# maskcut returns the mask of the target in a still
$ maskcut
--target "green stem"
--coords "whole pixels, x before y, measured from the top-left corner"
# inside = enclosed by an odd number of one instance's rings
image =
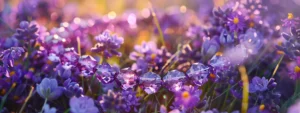
[[[0,107],[0,111],[2,111],[2,109],[8,96],[15,87],[16,85],[16,83],[13,83],[11,87],[7,93],[3,96]]]
[[[40,113],[43,113],[44,107],[45,106],[47,102],[47,98],[46,98],[43,105]]]

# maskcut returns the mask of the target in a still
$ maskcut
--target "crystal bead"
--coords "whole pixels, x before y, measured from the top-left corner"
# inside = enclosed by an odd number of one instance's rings
[[[116,77],[116,78],[120,84],[122,89],[125,90],[132,88],[138,83],[136,83],[137,79],[137,76],[133,71],[128,68],[126,68],[120,71],[120,72]]]
[[[199,85],[197,86],[201,86],[208,81],[208,76],[210,73],[210,68],[207,66],[201,63],[194,63],[187,72],[187,76],[191,78],[194,84]]]
[[[148,72],[144,74],[139,78],[141,86],[143,89],[147,94],[152,94],[157,92],[160,87],[162,82],[161,77],[157,74],[152,72]]]
[[[109,83],[113,81],[115,76],[118,72],[118,68],[110,66],[109,64],[101,64],[103,65],[99,65],[97,66],[96,77],[100,80],[105,84]]]
[[[177,70],[171,70],[173,71],[169,71],[163,78],[163,82],[166,87],[171,91],[175,91],[174,92],[181,90],[184,85],[185,80],[186,82],[186,77],[184,73]]]
[[[207,63],[210,65],[213,67],[214,67],[214,69],[220,70],[224,70],[228,69],[228,68],[230,64],[229,60],[227,59],[228,58],[220,55],[214,55],[210,61]]]

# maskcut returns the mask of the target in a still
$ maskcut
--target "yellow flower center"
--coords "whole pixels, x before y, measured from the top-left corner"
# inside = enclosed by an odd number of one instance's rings
[[[1,95],[5,95],[6,91],[7,90],[3,89],[1,91]]]
[[[291,13],[288,13],[288,19],[293,19],[294,17],[295,16]]]
[[[182,94],[182,96],[185,100],[186,99],[190,97],[190,95],[188,91],[184,91]]]
[[[18,100],[19,98],[19,96],[15,96],[17,95],[13,96],[14,101],[15,100]]]
[[[239,21],[238,17],[234,17],[233,22],[234,24],[238,24],[239,22]]]
[[[151,59],[155,59],[156,58],[156,54],[151,54]]]
[[[259,110],[262,111],[264,110],[265,106],[266,105],[262,104],[259,106]]]
[[[34,72],[35,69],[33,68],[29,68],[29,71]]]
[[[294,72],[299,73],[300,71],[300,67],[296,66],[295,65]]]
[[[9,74],[11,75],[9,76],[12,76],[16,74],[15,71],[11,71]]]
[[[253,28],[255,24],[253,23],[255,22],[250,22],[249,25],[249,27]]]

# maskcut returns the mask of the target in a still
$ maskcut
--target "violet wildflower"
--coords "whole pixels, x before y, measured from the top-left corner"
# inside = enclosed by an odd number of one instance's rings
[[[108,65],[110,64],[105,63],[101,65],[99,65],[97,66],[96,77],[100,80],[105,84],[109,83],[113,81],[114,81],[115,77],[119,72],[119,69],[116,67]]]
[[[203,43],[201,50],[201,54],[203,57],[202,61],[203,60],[205,61],[209,59],[214,55],[215,55],[216,51],[217,53],[218,51],[220,47],[220,46],[217,42],[216,40],[212,39],[210,40],[208,40]]]
[[[295,80],[300,79],[300,67],[299,66],[295,66],[293,70],[289,73],[290,77]]]
[[[21,47],[12,47],[10,48],[5,50],[1,52],[0,57],[5,67],[13,67],[14,61],[15,60],[21,57],[23,55],[21,54],[25,52],[23,48]]]
[[[282,36],[285,38],[286,42],[284,42],[281,46],[277,45],[276,48],[279,50],[284,52],[288,57],[292,59],[296,59],[297,56],[300,56],[300,52],[299,50],[300,46],[299,41],[300,43],[300,37],[299,32],[300,34],[300,29],[292,28],[291,29],[291,33],[290,35],[286,33],[282,33]]]
[[[185,86],[180,90],[175,92],[175,101],[173,102],[173,106],[176,108],[178,108],[182,110],[187,110],[192,108],[196,106],[200,100],[200,96],[202,92],[202,91],[197,89],[197,88],[190,86]]]
[[[127,112],[129,112],[131,111],[132,108],[134,112],[138,112],[138,111],[137,107],[141,104],[139,102],[140,98],[136,97],[136,92],[129,90],[124,91],[126,90],[122,91],[122,97],[123,101],[122,104],[124,105],[121,105],[123,110]]]
[[[95,37],[95,38],[97,42],[96,44],[92,49],[93,52],[100,53],[104,55],[104,57],[109,58],[115,55],[117,56],[121,56],[122,54],[116,50],[119,49],[121,45],[122,44],[124,43],[124,39],[121,37],[116,36],[118,35],[111,35],[110,32],[106,31],[103,32],[103,33]]]
[[[300,100],[296,101],[293,105],[288,108],[287,113],[299,113],[300,111],[300,101],[298,101]]]
[[[43,98],[49,100],[54,100],[61,96],[61,95],[63,91],[62,87],[58,86],[57,80],[55,79],[44,78],[40,84],[37,84],[37,89],[36,89],[38,94]]]
[[[252,89],[249,91],[252,93],[257,92],[261,92],[267,90],[268,88],[269,81],[264,77],[262,78],[260,78],[256,76],[253,78],[252,77],[252,81],[249,87],[251,87],[248,89]]]
[[[97,62],[92,56],[86,55],[82,56],[81,56],[79,60],[80,61],[78,61],[81,66],[81,71],[83,76],[90,76],[94,73],[94,69],[97,65]]]
[[[71,98],[69,103],[70,107],[70,111],[73,113],[99,113],[99,111],[97,107],[95,106],[94,101],[93,99],[85,96],[86,97],[73,97]]]
[[[245,26],[245,20],[243,16],[237,13],[232,13],[228,18],[227,24],[229,27],[230,31],[234,31],[243,30]]]
[[[135,107],[138,107],[140,103],[139,102],[140,98],[136,97],[136,92],[130,90],[124,91],[120,93],[121,92],[114,92],[111,90],[109,90],[107,94],[104,94],[101,98],[100,102],[101,106],[104,110],[106,112],[116,110],[123,112],[129,112],[133,110],[135,112],[137,112],[137,108]]]
[[[46,104],[43,106],[43,113],[56,113],[57,111],[58,110],[54,107],[50,108],[50,105]]]
[[[79,84],[75,82],[72,82],[71,79],[66,79],[68,80],[65,80],[63,84],[64,88],[64,94],[68,97],[76,96],[77,97],[81,96],[83,92],[83,88],[79,86]]]
[[[293,14],[292,13],[288,13],[288,17],[286,19],[282,20],[283,24],[282,26],[287,27],[295,27],[299,24],[300,18],[298,17],[295,18]]]
[[[37,33],[38,29],[36,26],[37,25],[32,25],[30,26],[29,22],[25,21],[22,21],[19,26],[21,27],[17,29],[16,32],[13,37],[15,37],[17,39],[27,41],[25,40],[33,41],[38,37]]]
[[[60,64],[56,66],[57,74],[63,78],[66,79],[70,77],[72,73],[71,70],[73,66],[74,65],[69,64],[71,63],[66,63],[64,64]]]
[[[233,34],[231,34],[226,30],[224,29],[221,34],[219,39],[220,43],[226,46],[232,44],[233,44],[234,40],[234,37],[231,35]]]
[[[62,59],[61,57],[63,63],[64,62],[69,62],[73,64],[74,65],[76,64],[74,64],[77,60],[78,62],[79,56],[77,52],[76,52],[74,48],[65,48],[65,50]]]

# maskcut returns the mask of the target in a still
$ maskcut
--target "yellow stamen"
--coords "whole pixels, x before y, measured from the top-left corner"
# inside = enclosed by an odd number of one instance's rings
[[[264,110],[265,106],[266,105],[262,104],[259,106],[259,110],[262,111]]]
[[[188,91],[184,91],[182,94],[182,97],[185,98],[185,99],[190,97],[190,95]]]
[[[29,71],[34,72],[35,69],[33,68],[29,68]]]
[[[288,13],[288,19],[293,19],[294,17],[295,16],[291,13]]]
[[[14,101],[15,100],[18,100],[19,98],[19,96],[15,96],[17,95],[13,96]]]
[[[234,24],[238,24],[239,22],[239,18],[238,17],[234,17],[233,22]]]
[[[214,79],[215,78],[216,78],[215,74],[211,73],[210,72],[210,77]]]
[[[296,66],[295,65],[294,72],[299,73],[300,71],[300,67]]]
[[[253,23],[255,22],[250,22],[249,25],[249,27],[253,28],[255,24]]]
[[[2,89],[0,94],[3,95],[5,95],[6,91],[5,89]]]
[[[156,58],[156,54],[151,54],[151,59],[155,59]]]
[[[9,76],[12,76],[16,74],[15,71],[11,71],[9,74],[11,75]]]

